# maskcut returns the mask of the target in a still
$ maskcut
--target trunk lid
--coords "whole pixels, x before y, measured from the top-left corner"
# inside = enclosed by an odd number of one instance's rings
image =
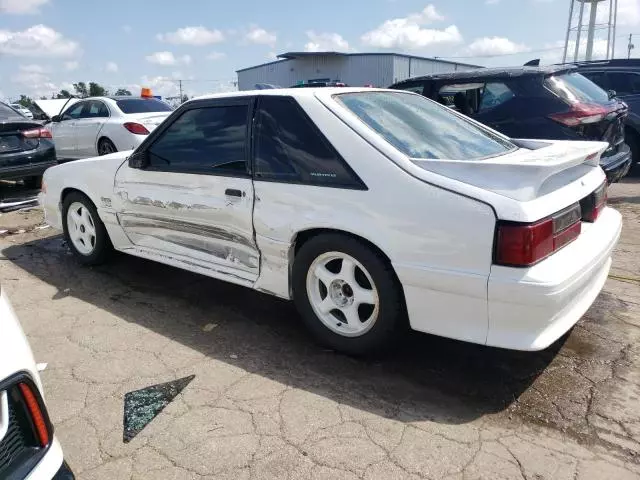
[[[157,112],[153,113],[144,113],[128,114],[126,115],[127,121],[134,121],[139,123],[145,126],[150,132],[163,122],[167,118],[171,112]]]
[[[520,148],[504,155],[473,161],[461,160],[411,160],[418,166],[424,169],[498,194],[519,201],[527,202],[551,193],[558,189],[579,179],[598,167],[600,156],[609,146],[606,142],[518,140],[513,140]]]
[[[21,132],[42,127],[40,124],[24,119],[23,121],[3,122],[0,123],[0,165],[9,166],[24,163],[29,163],[28,157],[16,156],[11,154],[33,150],[37,148],[39,144],[39,138],[27,138],[23,136]]]

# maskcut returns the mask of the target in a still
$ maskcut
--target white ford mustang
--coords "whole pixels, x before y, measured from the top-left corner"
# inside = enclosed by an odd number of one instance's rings
[[[53,121],[46,126],[51,132],[55,143],[58,159],[79,159],[133,149],[140,145],[147,135],[171,113],[172,109],[169,105],[159,99],[128,96],[116,96],[112,97],[92,97],[70,103],[60,115],[53,115]]]
[[[597,163],[606,143],[554,141],[512,140],[419,95],[400,91],[353,88],[320,88],[242,92],[202,97],[183,104],[133,152],[124,152],[53,167],[45,173],[42,199],[48,223],[63,230],[70,248],[83,264],[103,262],[111,248],[294,300],[305,323],[322,342],[338,350],[358,354],[387,345],[405,325],[419,331],[486,345],[525,350],[542,350],[568,331],[590,306],[605,283],[621,228],[621,215],[607,206],[605,176]]]

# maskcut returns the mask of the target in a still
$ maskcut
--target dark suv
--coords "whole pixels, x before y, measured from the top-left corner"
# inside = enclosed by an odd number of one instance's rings
[[[626,143],[630,146],[636,169],[640,170],[640,59],[614,59],[602,61],[583,62],[575,64],[581,74],[605,90],[615,92],[616,96],[629,105],[629,114],[625,121],[625,133]]]
[[[573,65],[562,66],[501,68],[437,74],[414,78],[394,84],[390,88],[416,92],[450,107],[513,138],[569,140],[597,140],[609,143],[609,148],[603,153],[600,163],[610,182],[616,182],[628,172],[631,162],[630,147],[624,142],[624,124],[628,110],[627,105],[579,74]]]

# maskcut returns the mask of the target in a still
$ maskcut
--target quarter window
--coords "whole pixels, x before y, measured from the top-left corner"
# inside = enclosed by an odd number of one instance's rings
[[[186,111],[164,131],[149,149],[149,165],[151,169],[189,173],[214,174],[247,174],[246,155],[247,123],[248,105],[234,105],[191,109]]]
[[[494,83],[487,83],[483,89],[479,111],[480,112],[496,107],[514,98],[515,94],[510,90],[508,86],[503,83],[496,82]]]
[[[97,101],[91,101],[89,107],[87,117],[91,118],[104,117],[109,117],[109,113],[107,107],[103,102]]]
[[[255,150],[255,176],[257,180],[270,180],[287,182],[313,184],[324,186],[340,186],[348,188],[363,188],[362,182],[350,169],[332,146],[312,122],[292,97],[262,96],[257,114],[257,128]]]

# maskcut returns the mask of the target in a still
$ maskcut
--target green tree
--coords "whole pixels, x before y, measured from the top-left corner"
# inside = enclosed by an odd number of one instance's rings
[[[108,90],[99,84],[94,82],[90,82],[89,85],[89,96],[105,96],[109,94]]]
[[[28,96],[24,95],[20,95],[20,99],[16,102],[19,104],[28,109],[33,105],[33,100]]]
[[[131,96],[132,94],[130,91],[124,88],[119,88],[115,93],[116,96]]]
[[[72,98],[72,94],[67,90],[63,89],[55,96],[55,98],[60,99]]]
[[[72,84],[75,90],[77,96],[81,98],[87,97],[89,94],[87,86],[85,82],[80,82]]]

